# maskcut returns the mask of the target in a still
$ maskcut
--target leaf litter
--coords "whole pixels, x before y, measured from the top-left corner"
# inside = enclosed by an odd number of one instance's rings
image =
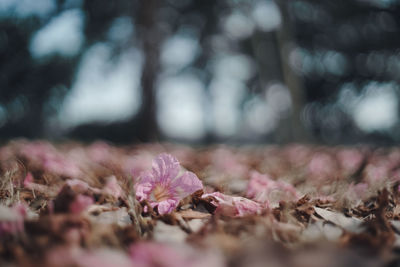
[[[15,140],[0,147],[0,264],[6,266],[207,266],[331,266],[397,266],[400,262],[400,175],[400,148],[374,149],[366,146],[350,147],[325,147],[300,145],[253,147],[231,147],[223,146],[196,148],[167,144],[147,144],[132,146],[116,146],[102,142],[87,144],[72,143],[54,144],[44,141]]]

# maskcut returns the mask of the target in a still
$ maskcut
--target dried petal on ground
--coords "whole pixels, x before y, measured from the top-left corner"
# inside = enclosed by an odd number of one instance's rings
[[[117,180],[115,176],[110,176],[112,177],[109,177],[105,186],[103,189],[103,192],[114,197],[116,199],[120,198],[123,194],[123,191]]]
[[[237,196],[231,196],[218,192],[208,194],[203,194],[202,198],[212,197],[214,199],[211,203],[218,208],[215,211],[215,212],[225,216],[236,217],[240,217],[250,215],[258,215],[263,213],[268,207],[266,204],[261,204],[246,198]]]
[[[247,189],[246,196],[253,199],[258,202],[265,203],[276,204],[283,200],[286,201],[296,201],[300,195],[297,191],[295,187],[288,183],[283,181],[278,181],[272,180],[269,176],[265,174],[261,174],[253,170]]]
[[[32,174],[30,173],[28,173],[24,180],[23,184],[25,188],[44,194],[52,196],[56,196],[59,188],[55,186],[51,187],[47,186],[48,185],[39,184],[34,182],[34,178]]]
[[[70,203],[69,207],[69,211],[74,214],[79,214],[84,211],[91,205],[95,202],[94,201],[92,197],[87,196],[80,194],[75,197],[74,201]]]

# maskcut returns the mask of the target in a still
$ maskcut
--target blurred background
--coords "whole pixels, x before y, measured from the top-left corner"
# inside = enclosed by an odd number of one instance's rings
[[[272,143],[305,142],[329,144],[371,143],[376,144],[397,144],[400,140],[399,108],[400,56],[400,1],[392,0],[200,0],[113,0],[0,0],[0,141],[21,137],[60,140],[67,138],[82,140],[104,139],[115,142],[177,141],[202,144],[219,143]]]

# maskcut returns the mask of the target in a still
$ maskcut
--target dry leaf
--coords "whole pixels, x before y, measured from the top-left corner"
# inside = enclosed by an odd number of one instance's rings
[[[360,225],[364,222],[363,221],[357,218],[351,217],[347,217],[341,213],[320,208],[316,207],[314,207],[315,212],[324,219],[336,225],[341,227],[347,231],[355,233],[359,233],[363,231],[363,227]]]

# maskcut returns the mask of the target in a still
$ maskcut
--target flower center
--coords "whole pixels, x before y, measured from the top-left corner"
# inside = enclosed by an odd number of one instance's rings
[[[158,184],[154,187],[153,194],[153,195],[156,201],[159,202],[166,200],[170,198],[170,194],[167,188],[162,186]]]

